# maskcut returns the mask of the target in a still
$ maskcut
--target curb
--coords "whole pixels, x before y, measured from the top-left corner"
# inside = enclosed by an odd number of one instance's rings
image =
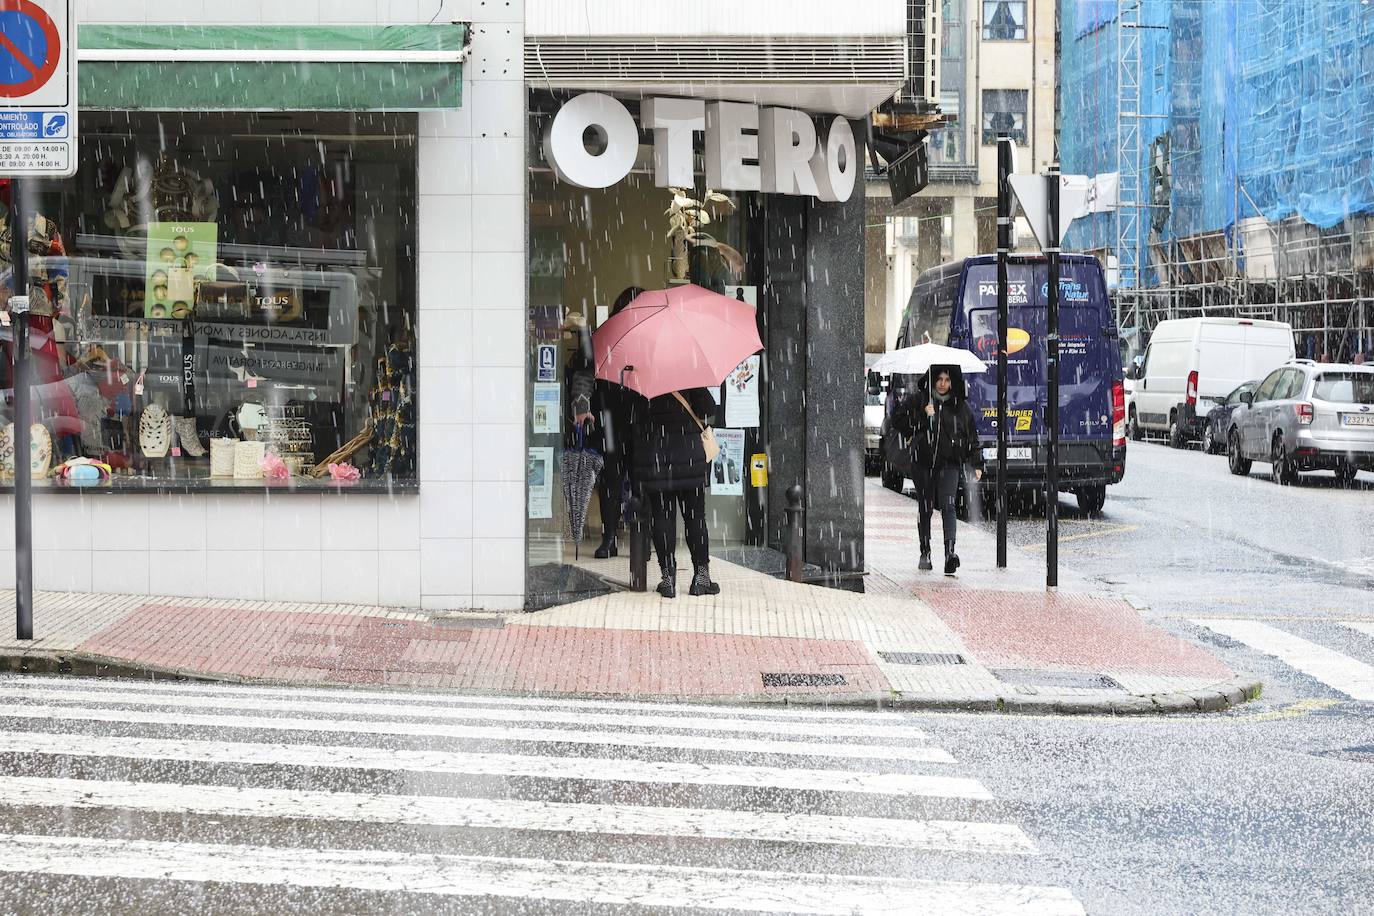
[[[881,693],[754,695],[696,695],[662,694],[634,696],[605,692],[541,693],[517,694],[529,698],[618,700],[649,703],[683,703],[726,706],[839,707],[915,712],[963,712],[999,714],[1140,716],[1223,711],[1261,696],[1261,681],[1243,675],[1198,691],[1140,696],[1127,694],[1100,697],[1070,697],[1003,695],[956,696],[886,692]],[[0,672],[155,680],[178,680],[212,684],[353,689],[404,690],[419,693],[455,693],[472,696],[510,696],[502,692],[416,686],[341,684],[314,681],[303,682],[210,673],[197,670],[140,664],[127,660],[86,653],[0,650]]]

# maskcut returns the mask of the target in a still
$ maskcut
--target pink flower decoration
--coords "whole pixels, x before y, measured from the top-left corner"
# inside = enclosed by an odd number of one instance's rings
[[[264,477],[268,479],[288,479],[291,471],[277,454],[268,452],[260,462],[260,466],[264,473]]]
[[[332,463],[327,466],[333,480],[354,481],[360,479],[361,475],[360,471],[355,467],[348,463],[337,464]]]

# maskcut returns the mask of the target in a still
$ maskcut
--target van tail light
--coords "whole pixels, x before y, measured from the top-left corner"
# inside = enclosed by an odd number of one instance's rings
[[[1112,390],[1112,411],[1114,447],[1126,446],[1126,424],[1125,391],[1123,382],[1118,381],[1113,383]]]
[[[1296,406],[1296,411],[1298,422],[1302,425],[1308,425],[1312,424],[1314,417],[1314,406],[1310,403],[1298,403]]]
[[[1198,392],[1198,371],[1193,371],[1188,374],[1186,393],[1186,403],[1191,406],[1197,404]]]

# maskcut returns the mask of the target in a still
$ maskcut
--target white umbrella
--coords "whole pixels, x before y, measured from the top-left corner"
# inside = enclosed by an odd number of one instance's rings
[[[912,374],[923,374],[933,366],[953,366],[965,373],[981,373],[987,371],[987,365],[970,351],[933,344],[921,344],[885,353],[872,365],[872,371],[883,373]]]

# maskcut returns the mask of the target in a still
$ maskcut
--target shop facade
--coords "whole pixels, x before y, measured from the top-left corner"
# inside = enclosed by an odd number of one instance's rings
[[[33,396],[41,463],[56,469],[76,458],[101,466],[37,480],[33,505],[35,585],[38,589],[430,608],[518,608],[524,604],[523,347],[525,236],[523,13],[516,4],[447,3],[443,12],[386,2],[294,5],[277,13],[254,2],[205,11],[138,1],[78,4],[81,122],[78,172],[72,180],[23,183],[31,267]],[[4,524],[0,576],[13,583],[13,527]],[[6,334],[6,404],[12,392]],[[9,518],[14,497],[4,494],[0,509]]]
[[[646,10],[611,4],[588,20],[547,10],[527,19],[529,240],[526,398],[528,410],[527,607],[540,607],[585,598],[628,581],[626,525],[622,524],[618,559],[592,556],[603,535],[603,495],[587,496],[585,535],[575,538],[568,517],[578,488],[561,474],[565,451],[576,446],[570,399],[581,341],[607,319],[628,288],[663,289],[690,282],[752,305],[764,351],[739,367],[714,394],[721,455],[710,471],[706,505],[713,557],[769,571],[782,570],[788,489],[800,485],[806,509],[804,552],[810,581],[859,588],[863,572],[863,439],[864,139],[867,114],[904,83],[904,9],[871,9],[852,25],[858,38],[835,37],[833,15],[803,3],[781,31],[766,5],[700,24],[702,35],[682,36],[683,24]],[[679,44],[692,49],[685,65],[663,63]],[[636,494],[624,485],[622,505]]]

